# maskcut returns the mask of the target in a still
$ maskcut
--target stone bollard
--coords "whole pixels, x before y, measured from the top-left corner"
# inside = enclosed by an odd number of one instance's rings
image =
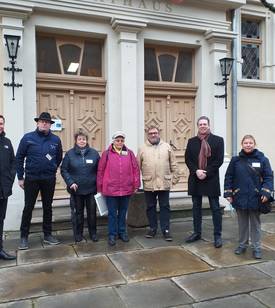
[[[130,199],[127,217],[127,222],[128,226],[137,228],[140,227],[144,227],[149,225],[146,213],[146,205],[145,201],[144,194],[143,192],[138,192],[133,195]]]

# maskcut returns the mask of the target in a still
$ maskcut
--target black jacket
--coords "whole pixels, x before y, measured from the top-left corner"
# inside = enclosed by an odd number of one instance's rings
[[[203,180],[198,179],[195,171],[199,169],[198,164],[198,160],[201,144],[201,140],[197,136],[189,139],[188,142],[185,154],[185,161],[188,167],[190,172],[188,180],[188,194],[195,196],[209,196],[214,197],[220,195],[219,170],[220,166],[223,164],[224,154],[224,143],[223,138],[212,134],[211,133],[207,140],[210,146],[211,150],[211,156],[207,160],[207,165],[206,169],[207,173],[207,177]]]
[[[243,209],[258,209],[259,201],[259,196],[263,195],[269,198],[273,189],[273,175],[269,160],[265,157],[263,153],[255,149],[252,153],[248,154],[243,151],[239,152],[239,156],[232,157],[225,175],[224,192],[224,198],[231,197],[233,198],[233,207]]]
[[[0,197],[4,198],[8,198],[12,193],[12,187],[14,180],[16,172],[16,165],[13,147],[11,143],[10,139],[9,139],[5,137],[5,133],[3,132],[0,136]]]
[[[64,180],[67,185],[67,189],[69,193],[74,193],[78,195],[96,194],[96,178],[98,165],[100,157],[98,153],[94,148],[86,147],[83,153],[81,153],[80,149],[77,145],[66,153],[61,166],[61,174]],[[78,184],[78,188],[76,192],[70,190],[70,186],[74,183]]]

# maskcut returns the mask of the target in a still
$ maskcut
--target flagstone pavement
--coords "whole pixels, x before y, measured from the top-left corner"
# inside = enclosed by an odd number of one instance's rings
[[[184,240],[192,231],[192,218],[171,220],[171,232],[173,236],[173,242],[166,242],[159,233],[154,239],[145,239],[146,228],[137,229],[129,228],[130,243],[124,243],[118,240],[115,247],[108,247],[106,226],[100,227],[98,233],[100,240],[96,243],[89,241],[78,245],[74,243],[71,230],[56,231],[56,236],[63,242],[59,246],[44,246],[41,233],[30,234],[30,249],[25,251],[16,251],[18,243],[18,232],[6,234],[5,249],[18,255],[16,261],[0,261],[0,308],[70,308],[74,307],[81,308],[151,307],[194,307],[198,308],[233,307],[249,308],[258,307],[275,307],[275,213],[262,216],[262,231],[263,259],[257,260],[253,259],[251,249],[241,256],[236,256],[233,252],[237,244],[238,230],[236,218],[225,214],[223,221],[223,247],[218,249],[213,246],[213,230],[211,217],[204,217],[202,240],[187,245]]]

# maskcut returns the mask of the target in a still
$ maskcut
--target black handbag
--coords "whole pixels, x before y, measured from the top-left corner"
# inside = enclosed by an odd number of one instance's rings
[[[259,206],[258,209],[261,214],[267,214],[271,212],[272,211],[272,207],[274,203],[274,192],[273,190],[270,197],[266,202],[262,202],[261,197],[260,195],[258,200],[259,204]],[[243,159],[239,160],[248,167],[249,171],[250,171],[254,172],[258,177],[259,175],[260,180],[262,179],[261,174],[256,170],[249,164],[245,161]],[[257,186],[257,184],[254,177],[252,177],[252,178],[256,188]]]

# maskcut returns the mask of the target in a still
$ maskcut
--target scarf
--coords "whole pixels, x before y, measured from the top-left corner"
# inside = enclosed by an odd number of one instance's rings
[[[199,132],[197,136],[201,141],[201,146],[199,155],[198,160],[199,169],[205,170],[207,166],[207,160],[210,156],[211,158],[211,149],[209,144],[207,141],[208,138],[210,134],[210,130],[209,130],[204,134],[200,134]]]

